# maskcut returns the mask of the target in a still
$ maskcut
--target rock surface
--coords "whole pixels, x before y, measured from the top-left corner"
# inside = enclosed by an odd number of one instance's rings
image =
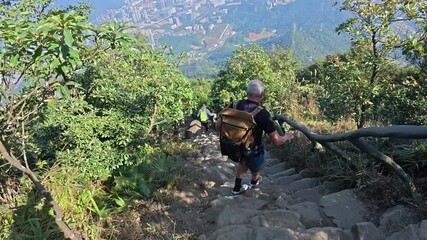
[[[203,161],[205,167],[203,171],[205,179],[207,192],[214,198],[204,212],[211,230],[199,236],[198,240],[265,240],[269,239],[282,240],[328,240],[332,239],[347,240],[420,240],[427,240],[427,222],[409,208],[402,205],[398,205],[381,213],[371,212],[373,208],[359,198],[356,189],[340,189],[332,182],[323,182],[319,179],[310,177],[304,171],[298,172],[273,156],[266,152],[266,166],[262,172],[263,180],[257,188],[249,189],[243,194],[234,196],[230,193],[234,183],[234,173],[237,167],[235,163],[218,154],[219,150],[218,136],[213,132],[208,135],[199,135],[194,141],[199,142],[201,146],[210,145],[209,149],[201,147],[201,157],[196,161]],[[249,172],[244,179],[243,183],[249,183],[250,176]]]

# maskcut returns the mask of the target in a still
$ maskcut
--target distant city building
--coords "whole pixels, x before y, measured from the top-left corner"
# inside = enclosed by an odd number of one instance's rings
[[[142,20],[142,16],[140,12],[137,8],[132,8],[130,9],[131,13],[133,22],[140,22]]]
[[[148,13],[146,9],[143,10],[143,15],[145,22],[150,22],[150,19]]]
[[[164,0],[158,0],[157,3],[157,7],[161,10],[163,10],[166,6],[166,1]]]
[[[225,0],[211,0],[212,4],[213,2],[213,7],[217,7],[225,4]]]
[[[189,22],[193,19],[191,18],[192,16],[191,11],[189,12],[185,12],[187,13],[183,14],[180,16],[181,20],[181,21],[185,22]]]
[[[172,18],[174,19],[174,23],[178,26],[181,26],[182,24],[179,18],[177,17]]]
[[[176,4],[175,1],[176,0],[166,0],[165,3],[165,4],[167,7],[174,6]]]
[[[219,24],[222,23],[222,20],[220,16],[219,16],[216,22],[217,23]]]

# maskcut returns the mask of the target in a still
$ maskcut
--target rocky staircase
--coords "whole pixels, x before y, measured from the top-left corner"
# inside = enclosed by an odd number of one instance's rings
[[[250,240],[278,239],[285,240],[327,240],[332,239],[347,240],[379,240],[383,239],[392,240],[427,240],[427,220],[423,220],[422,214],[417,213],[408,206],[398,205],[384,211],[379,211],[379,206],[372,206],[359,199],[354,189],[340,189],[332,182],[327,182],[309,176],[306,171],[298,171],[266,152],[266,166],[262,172],[263,179],[258,188],[248,190],[243,194],[234,196],[230,194],[234,183],[236,164],[220,154],[218,138],[215,132],[207,135],[200,135],[193,140],[200,145],[200,153],[194,160],[203,165],[202,173],[205,179],[201,179],[207,194],[213,198],[206,210],[201,214],[201,218],[207,223],[206,230],[199,236],[198,240],[225,240],[229,239]],[[251,180],[249,171],[243,182],[247,183]]]

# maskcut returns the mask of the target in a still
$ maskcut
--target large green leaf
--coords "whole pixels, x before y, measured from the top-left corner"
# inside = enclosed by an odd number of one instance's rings
[[[73,37],[72,33],[70,29],[65,29],[64,32],[64,40],[66,45],[71,48],[73,44]]]

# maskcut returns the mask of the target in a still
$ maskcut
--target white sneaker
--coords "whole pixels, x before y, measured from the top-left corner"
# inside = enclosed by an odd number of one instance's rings
[[[244,184],[240,187],[239,191],[236,191],[232,190],[232,194],[235,195],[237,195],[243,193],[248,189],[249,189],[249,185],[245,184]]]
[[[251,188],[255,188],[259,185],[262,180],[262,176],[260,176],[258,180],[257,180],[255,184],[253,184],[250,182],[249,184]]]

